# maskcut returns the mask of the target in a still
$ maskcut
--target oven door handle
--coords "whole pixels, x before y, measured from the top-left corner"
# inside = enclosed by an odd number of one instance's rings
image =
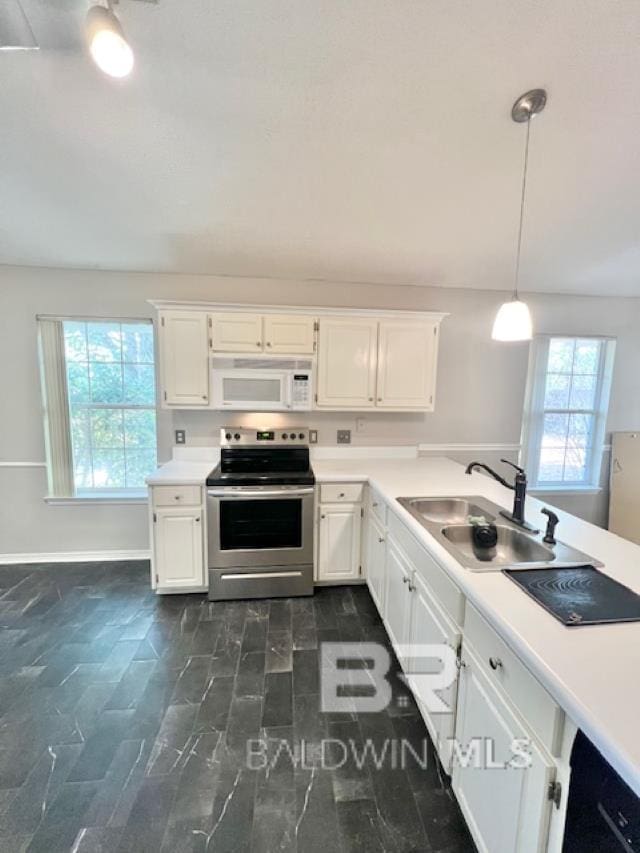
[[[304,488],[285,489],[271,490],[257,490],[245,489],[233,492],[222,489],[207,489],[207,496],[228,499],[235,499],[240,500],[244,499],[265,498],[284,498],[310,495],[314,493],[314,487],[308,487]]]

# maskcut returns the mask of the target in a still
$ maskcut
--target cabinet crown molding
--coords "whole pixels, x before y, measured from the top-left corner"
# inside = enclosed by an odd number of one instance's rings
[[[175,311],[195,311],[229,313],[252,313],[280,315],[284,314],[321,316],[351,316],[372,317],[390,319],[429,319],[435,322],[440,322],[448,316],[449,312],[437,312],[425,310],[415,310],[341,307],[337,306],[304,306],[251,304],[241,303],[171,300],[146,300],[151,305],[158,311],[168,310]]]

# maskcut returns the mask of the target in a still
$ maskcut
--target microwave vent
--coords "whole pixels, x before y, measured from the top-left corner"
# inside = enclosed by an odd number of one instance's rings
[[[249,370],[291,370],[312,371],[312,361],[308,359],[282,358],[247,358],[228,358],[218,357],[212,359],[212,366],[217,369],[224,370],[232,369]]]

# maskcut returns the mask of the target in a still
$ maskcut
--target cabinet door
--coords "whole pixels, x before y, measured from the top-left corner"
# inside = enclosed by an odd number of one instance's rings
[[[385,617],[384,621],[392,643],[396,648],[407,643],[409,635],[409,622],[411,598],[409,587],[412,571],[410,566],[391,540],[387,546],[385,567],[386,579],[385,602],[384,611]],[[404,665],[404,659],[399,655],[400,663]]]
[[[202,513],[200,509],[159,509],[155,511],[154,534],[154,566],[157,577],[157,588],[164,590],[173,588],[180,589],[200,589],[205,586],[204,567],[204,546]]]
[[[418,410],[432,410],[434,406],[438,332],[439,325],[434,322],[381,320],[379,326],[376,406],[380,408],[394,408]]]
[[[286,315],[264,315],[264,344],[266,352],[298,354],[312,354],[314,350],[314,318],[306,316]]]
[[[491,684],[472,655],[466,650],[463,655],[459,694],[456,739],[463,751],[474,745],[474,757],[463,766],[455,755],[453,762],[453,788],[480,853],[541,853],[546,850],[550,810],[548,791],[555,772],[552,762],[526,733],[505,700]],[[512,758],[512,743],[519,738],[528,739],[531,761],[528,767],[502,767]]]
[[[209,402],[209,367],[207,337],[207,315],[202,312],[171,311],[160,313],[160,336],[159,341],[163,382],[162,403],[163,407],[182,407],[207,406]]]
[[[322,581],[355,579],[360,576],[361,532],[361,510],[359,505],[320,505],[319,523],[318,580]]]
[[[319,324],[317,402],[319,406],[334,408],[374,408],[377,333],[377,321],[359,318],[321,318]]]
[[[451,740],[455,731],[455,724],[457,689],[457,679],[447,688],[439,692],[439,697],[450,707],[450,713],[433,713],[426,706],[421,695],[420,677],[412,679],[412,675],[439,673],[443,667],[440,659],[426,659],[417,657],[407,659],[408,678],[430,734],[445,770],[450,773],[451,763]],[[452,650],[457,650],[460,639],[460,635],[451,621],[442,611],[417,571],[413,576],[409,642],[411,646],[426,645],[446,645]]]
[[[366,550],[366,578],[370,593],[380,613],[384,613],[385,579],[386,538],[384,531],[370,512],[367,523]]]
[[[261,352],[263,348],[262,323],[262,316],[248,313],[221,313],[210,315],[211,325],[211,347],[213,351],[230,353],[235,352]]]

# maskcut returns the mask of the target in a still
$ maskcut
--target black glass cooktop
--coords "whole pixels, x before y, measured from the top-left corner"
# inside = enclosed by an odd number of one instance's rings
[[[640,621],[640,596],[627,587],[609,577],[590,565],[576,567],[514,570],[503,570],[505,574],[557,619],[567,626],[577,626],[619,622]]]

